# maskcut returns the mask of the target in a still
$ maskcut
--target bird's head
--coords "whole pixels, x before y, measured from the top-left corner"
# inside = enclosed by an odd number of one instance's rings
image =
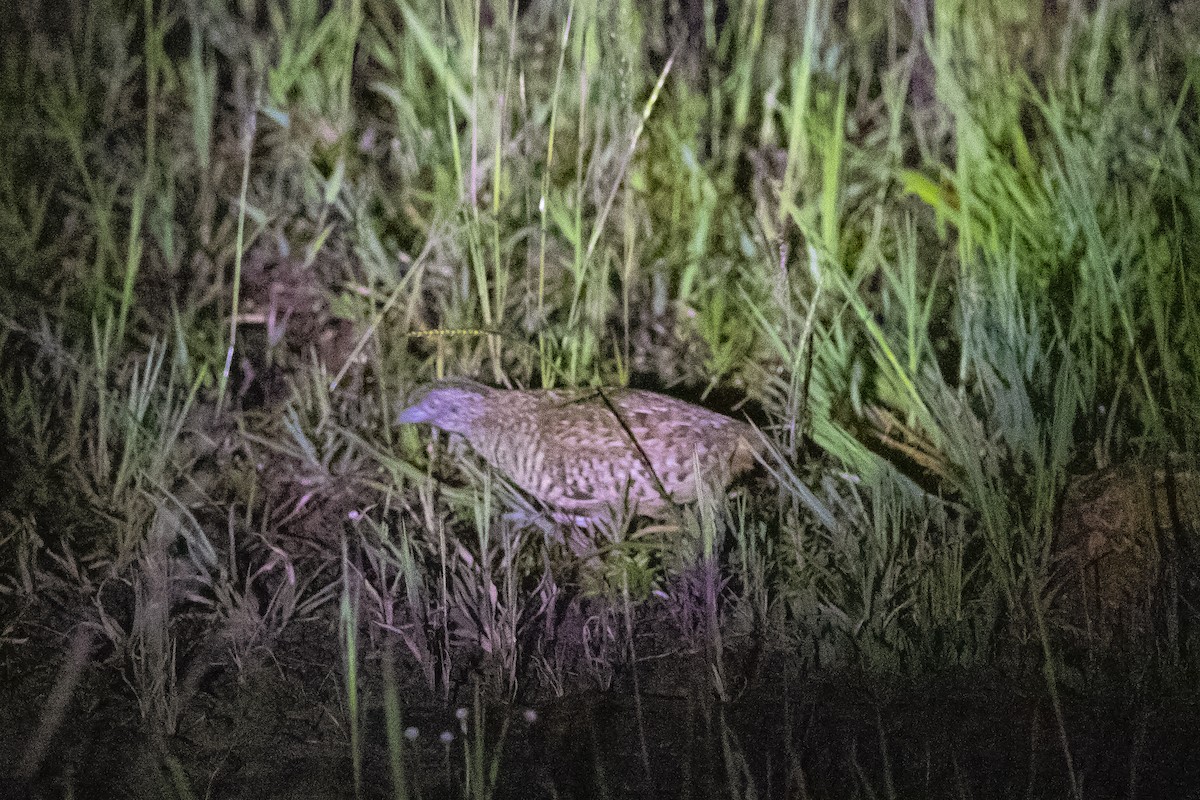
[[[397,423],[427,423],[445,431],[463,434],[470,433],[475,422],[486,413],[489,397],[495,390],[471,381],[457,379],[437,382],[421,389],[414,397],[414,402],[400,412]]]

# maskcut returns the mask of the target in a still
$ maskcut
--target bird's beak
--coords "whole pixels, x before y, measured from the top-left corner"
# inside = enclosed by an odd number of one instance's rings
[[[397,419],[397,424],[414,423],[421,423],[429,421],[429,417],[426,411],[419,405],[415,405],[401,411]]]

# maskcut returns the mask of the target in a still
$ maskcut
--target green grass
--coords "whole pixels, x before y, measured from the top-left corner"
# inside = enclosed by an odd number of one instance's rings
[[[1,641],[41,622],[42,603],[89,609],[144,720],[172,736],[194,688],[179,656],[207,638],[238,669],[338,604],[345,725],[356,795],[363,796],[365,664],[385,650],[411,663],[429,695],[448,699],[462,669],[491,701],[609,687],[617,673],[652,656],[636,640],[656,600],[678,610],[679,638],[705,657],[717,696],[730,696],[732,654],[755,637],[807,667],[896,677],[1001,664],[1038,677],[1054,699],[1064,758],[1073,757],[1059,694],[1132,673],[1163,687],[1194,686],[1198,652],[1188,556],[1200,520],[1185,508],[1149,601],[1159,625],[1129,631],[1133,644],[1115,655],[1072,629],[1060,503],[1074,475],[1182,457],[1191,481],[1200,447],[1200,214],[1199,23],[1183,8],[1104,0],[1091,12],[969,0],[931,4],[933,18],[913,23],[906,3],[698,3],[676,17],[653,4],[289,1],[268,5],[79,3],[63,19],[8,25],[0,69],[0,425],[13,476],[0,502]],[[584,562],[562,541],[503,515],[529,503],[503,481],[419,430],[394,426],[394,407],[418,383],[447,374],[518,386],[617,384],[730,389],[755,401],[771,478],[748,501],[704,507],[680,535],[623,537]],[[393,671],[382,680],[393,796],[422,796],[403,738],[404,691]],[[463,796],[489,797],[501,762],[480,721],[455,768]],[[566,608],[592,613],[585,655],[555,650]],[[127,621],[96,598],[109,583],[133,589]],[[177,761],[162,762],[176,795],[203,794]],[[740,776],[743,756],[724,740],[723,763]]]

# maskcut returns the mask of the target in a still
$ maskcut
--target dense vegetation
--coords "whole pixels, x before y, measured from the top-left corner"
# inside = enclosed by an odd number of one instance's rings
[[[0,628],[9,742],[0,750],[36,797],[89,796],[89,780],[125,786],[131,796],[267,796],[228,755],[236,736],[213,727],[222,703],[262,717],[244,698],[275,693],[329,740],[326,796],[540,796],[621,795],[622,777],[589,767],[531,778],[537,756],[587,733],[554,733],[552,698],[581,698],[561,716],[595,721],[593,690],[633,698],[632,781],[696,784],[695,796],[896,796],[975,796],[969,763],[948,777],[889,758],[886,697],[920,695],[934,678],[1028,692],[1037,711],[1011,727],[1025,743],[1029,772],[995,785],[1003,796],[1085,796],[1110,744],[1075,712],[1098,694],[1121,697],[1131,740],[1155,742],[1159,698],[1192,691],[1199,670],[1197,539],[1200,520],[1200,17],[1189,3],[922,0],[444,3],[367,0],[81,2],[15,4],[0,23]],[[521,494],[445,437],[395,423],[396,407],[421,383],[448,374],[508,386],[641,385],[753,420],[769,443],[759,477],[730,498],[711,498],[670,529],[644,523],[604,534],[598,557],[581,561]],[[768,767],[735,719],[741,707],[755,725],[788,710],[784,689],[813,682],[862,703],[870,736],[835,739],[820,759],[790,743]],[[702,709],[711,751],[668,780],[646,710],[669,687]],[[418,709],[459,705],[464,736],[421,756]],[[83,752],[116,731],[136,732],[116,777],[96,778]],[[273,733],[238,740],[280,789]],[[1148,780],[1132,756],[1116,772],[1131,787]],[[102,720],[75,730],[62,717]]]

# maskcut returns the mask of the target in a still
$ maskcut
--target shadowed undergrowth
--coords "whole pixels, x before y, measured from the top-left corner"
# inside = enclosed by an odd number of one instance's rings
[[[612,4],[290,0],[276,5],[102,2],[8,9],[0,68],[0,626],[8,739],[0,752],[34,797],[87,796],[91,787],[121,787],[131,796],[1027,796],[1089,796],[1098,784],[1153,796],[1196,779],[1174,768],[1176,731],[1194,725],[1200,509],[1200,286],[1198,282],[1200,21],[1186,4],[919,2]],[[453,439],[394,421],[417,385],[444,375],[509,386],[633,385],[667,392],[753,422],[765,442],[759,472],[729,497],[705,497],[667,529],[640,519],[598,535],[596,558],[576,558],[570,533]]]

